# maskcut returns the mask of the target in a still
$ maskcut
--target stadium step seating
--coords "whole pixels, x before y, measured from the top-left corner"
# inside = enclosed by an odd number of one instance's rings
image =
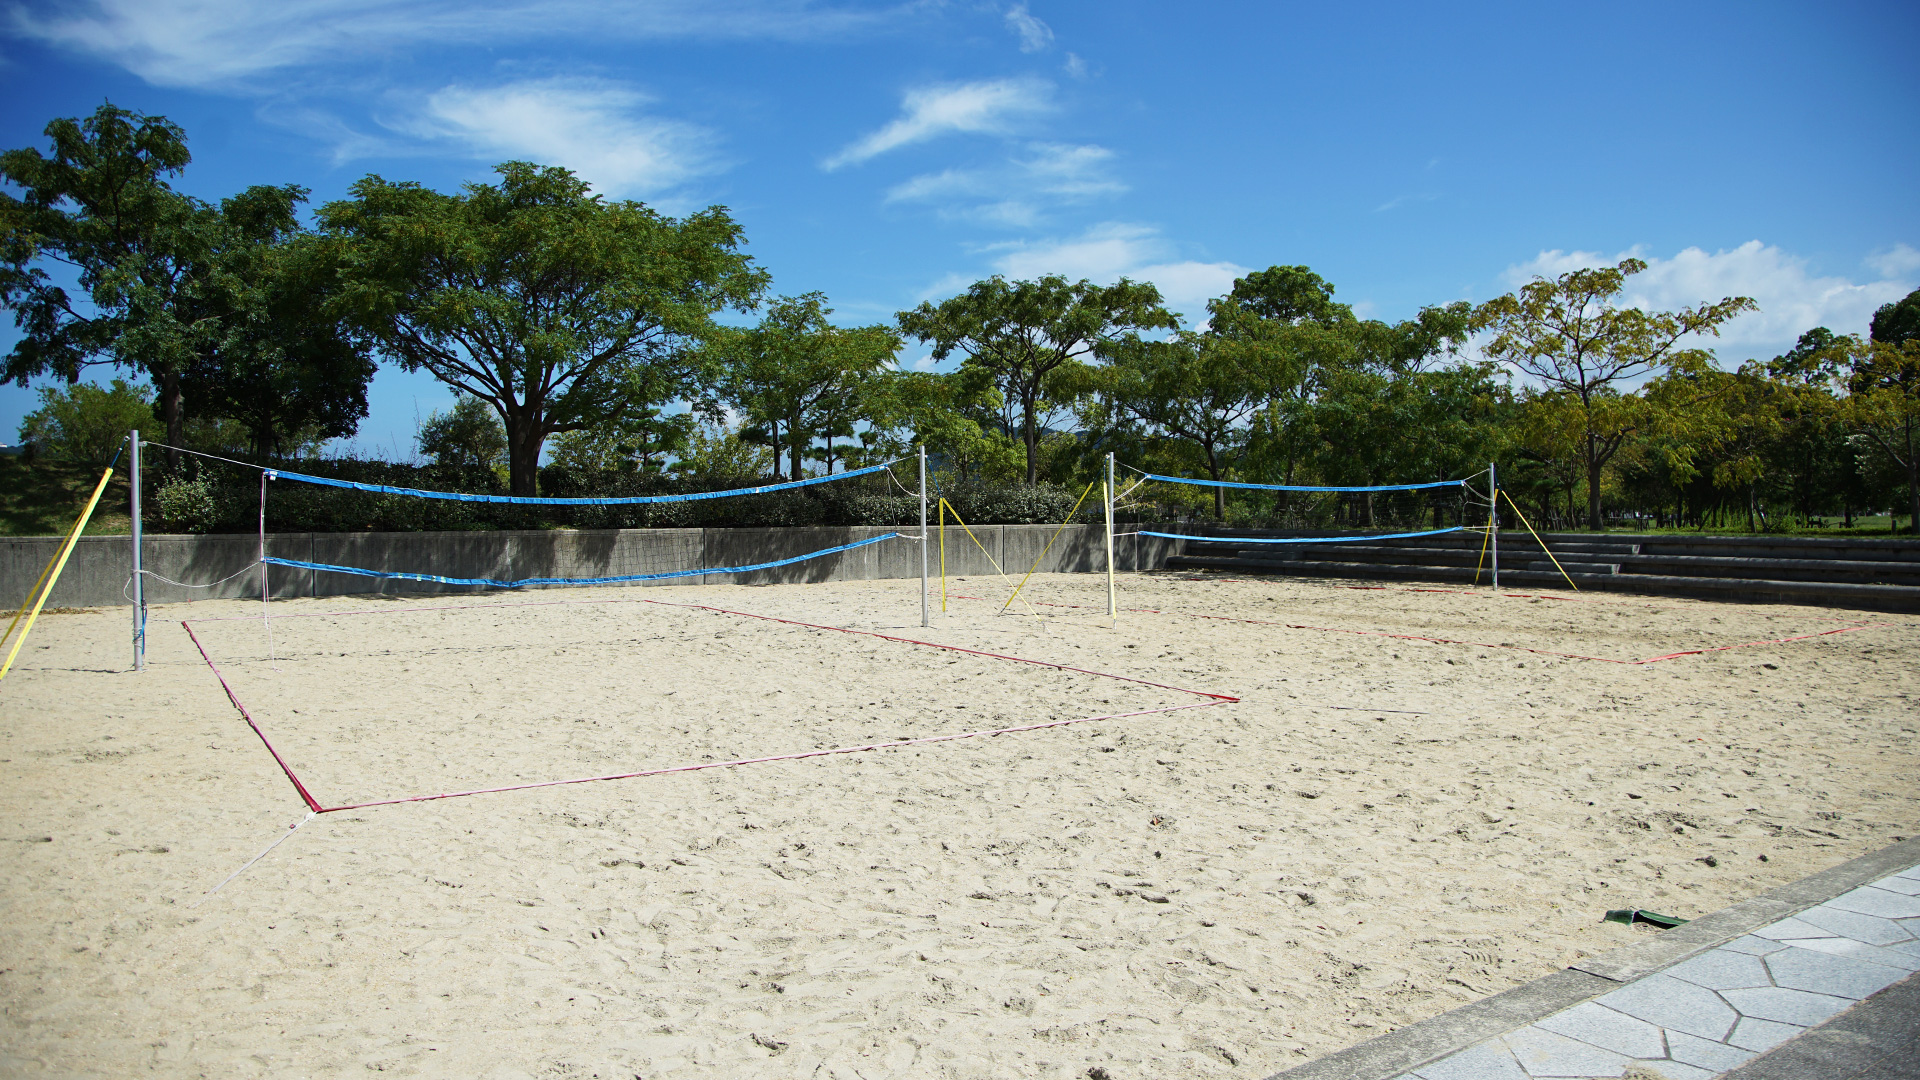
[[[1896,538],[1834,538],[1618,536],[1554,533],[1537,540],[1529,533],[1503,530],[1500,536],[1501,586],[1565,587],[1569,578],[1583,590],[1625,591],[1920,612],[1920,542]],[[1222,535],[1221,541],[1186,541],[1184,552],[1169,558],[1167,568],[1301,576],[1466,583],[1490,581],[1481,535],[1472,532],[1391,540],[1358,539],[1341,543],[1247,545],[1232,538],[1282,537],[1287,534],[1213,526],[1189,526],[1178,531]]]

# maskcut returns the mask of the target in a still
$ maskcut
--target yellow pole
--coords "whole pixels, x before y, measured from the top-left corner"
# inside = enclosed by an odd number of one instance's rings
[[[956,520],[963,529],[985,556],[990,565],[993,565],[998,575],[1002,577],[1003,581],[1007,579],[1006,573],[991,553],[971,530],[965,521],[958,515],[957,510],[948,505],[946,509],[953,510]],[[1031,614],[1038,618],[1039,614],[1028,601],[1028,607]]]
[[[1506,497],[1510,507],[1514,509],[1517,516],[1546,553],[1574,591],[1579,591],[1578,586],[1573,581],[1544,542],[1532,528],[1518,507],[1507,493],[1502,489],[1501,494]]]
[[[1060,533],[1069,524],[1094,485],[1091,481],[1070,511],[1067,519],[1058,527],[1032,565],[1003,606],[1003,611],[1008,608],[1035,571],[1048,552]]]
[[[37,620],[86,524],[104,492],[112,474],[110,468],[105,470],[75,528],[69,535],[43,591],[39,595],[34,604],[32,612],[7,657],[4,666],[0,666],[0,680],[9,672],[23,644]]]
[[[939,530],[941,594],[941,609],[944,614],[947,610],[947,602],[945,544],[945,526],[944,522],[946,503],[943,497],[939,499]]]
[[[0,634],[0,644],[4,644],[20,621],[25,617],[49,576],[67,541],[80,526],[78,521],[63,539],[62,545],[56,549],[30,591],[10,623],[5,633]]]
[[[1489,524],[1483,532],[1483,546],[1476,564],[1476,573],[1473,584],[1477,587],[1478,580],[1486,555],[1488,546],[1493,534],[1493,515],[1497,506],[1497,492],[1494,499],[1490,501],[1490,517]]]

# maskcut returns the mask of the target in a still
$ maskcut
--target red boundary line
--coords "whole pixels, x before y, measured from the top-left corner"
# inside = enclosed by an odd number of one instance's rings
[[[248,710],[240,700],[188,623],[182,619],[181,624],[209,667],[213,671],[230,701],[259,738],[303,800],[314,814],[326,812],[321,805],[307,790],[287,763],[273,746]]]
[[[752,764],[796,760],[1038,730],[1081,723],[1128,718],[1238,702],[1241,698],[1043,661],[896,636],[702,605],[631,598],[618,600],[533,602],[509,605],[452,605],[396,611],[369,610],[285,616],[290,618],[358,614],[402,614],[431,610],[638,602],[752,618],[823,631],[832,631],[1028,664],[1164,689],[1210,699],[1190,704],[1010,727],[717,762],[689,764],[656,769],[397,798],[325,807],[312,796],[240,700],[186,620],[180,622],[238,712],[257,735],[310,810],[315,814],[609,780],[636,778]],[[225,617],[208,621],[230,621]]]
[[[1377,631],[1359,630],[1169,611],[1146,608],[1126,608],[1121,610],[1133,613],[1145,613],[1256,625],[1281,626],[1285,628],[1460,645],[1479,648],[1519,651],[1556,657],[1628,665],[1645,665],[1683,657],[1758,646],[1780,644],[1849,632],[1898,625],[1891,623],[1867,624],[1838,628],[1790,637],[1680,651],[1638,660],[1624,660],[1525,647]],[[1067,607],[1094,610],[1091,606],[1037,601],[1041,606]],[[985,598],[950,593],[958,599],[981,600]],[[1451,592],[1453,590],[1403,590],[1411,591]],[[1507,594],[1521,597],[1527,594]]]

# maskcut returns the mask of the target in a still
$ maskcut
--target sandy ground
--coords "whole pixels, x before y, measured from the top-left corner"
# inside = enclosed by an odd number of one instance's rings
[[[1260,1077],[1535,977],[1647,933],[1600,921],[1608,907],[1695,916],[1916,833],[1920,618],[1609,596],[1594,601],[1161,574],[1123,578],[1123,615],[1114,627],[1096,607],[1041,606],[1050,619],[995,614],[997,600],[957,599],[922,632],[916,582],[578,591],[415,601],[329,599],[276,603],[275,615],[375,611],[260,623],[257,605],[216,601],[155,610],[148,672],[128,674],[125,612],[47,616],[0,692],[0,1074],[22,1076],[823,1077]],[[1173,689],[635,599],[711,605],[978,648],[1242,698],[1233,703],[892,750],[332,812],[308,820],[299,796],[230,704],[178,621],[185,617],[300,778],[325,806],[1183,705],[1207,700]],[[1522,652],[1526,647],[1624,660],[1872,624],[1862,630],[1634,665]],[[1054,576],[1028,586],[1036,602],[1104,605],[1097,578]],[[207,892],[281,835],[286,842],[209,899]],[[975,578],[955,592],[1001,598],[999,581]]]

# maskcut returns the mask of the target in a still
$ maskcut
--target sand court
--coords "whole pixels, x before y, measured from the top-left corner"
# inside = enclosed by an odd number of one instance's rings
[[[570,591],[411,600],[276,602],[270,648],[255,604],[220,601],[155,610],[148,672],[124,673],[125,612],[48,616],[0,700],[6,925],[0,929],[0,1072],[26,1076],[215,1075],[950,1077],[1259,1077],[1535,977],[1648,932],[1600,921],[1612,906],[1696,916],[1911,834],[1920,804],[1914,744],[1920,621],[1896,616],[1664,600],[1590,602],[1174,574],[1124,577],[1116,626],[1104,617],[1105,583],[1091,576],[1038,575],[1026,588],[1042,618],[996,614],[1006,590],[994,577],[951,582],[948,611],[920,629],[917,581]],[[1240,699],[1172,712],[895,749],[321,814],[210,900],[207,891],[306,815],[305,807],[176,622],[184,617],[295,770],[327,803],[1194,704],[1182,691],[698,609],[630,602],[639,595],[978,649]],[[1634,666],[1522,652],[1525,647],[1626,659],[1732,644],[1742,647]]]

